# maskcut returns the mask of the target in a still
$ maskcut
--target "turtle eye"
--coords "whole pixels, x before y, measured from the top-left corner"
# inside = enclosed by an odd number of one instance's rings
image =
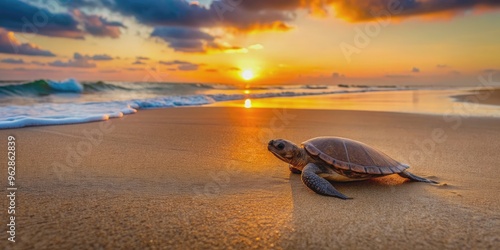
[[[283,150],[285,147],[284,143],[279,143],[277,147],[279,150]]]

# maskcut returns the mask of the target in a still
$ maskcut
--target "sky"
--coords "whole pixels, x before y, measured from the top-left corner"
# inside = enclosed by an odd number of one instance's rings
[[[179,82],[195,82],[243,85],[289,84],[438,85],[478,85],[478,75],[500,72],[500,1],[492,0],[247,0],[200,1],[168,0],[4,0],[0,2],[0,80],[28,80],[43,79],[62,80],[70,77],[82,81]]]

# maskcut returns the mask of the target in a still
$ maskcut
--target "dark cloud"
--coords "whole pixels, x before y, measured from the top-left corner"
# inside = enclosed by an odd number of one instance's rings
[[[190,62],[177,60],[172,60],[174,61],[159,61],[159,63],[164,65],[171,66],[177,66],[177,69],[181,71],[193,71],[198,70],[199,66],[201,66],[201,64],[195,64]]]
[[[333,73],[332,74],[332,78],[342,78],[346,76],[343,74],[337,73],[339,72],[335,72]]]
[[[213,27],[220,26],[230,27],[242,30],[261,29],[290,29],[286,22],[293,20],[295,16],[288,12],[270,9],[263,11],[250,8],[241,8],[238,6],[233,7],[228,5],[228,1],[214,1],[207,7],[198,4],[194,4],[184,0],[145,0],[141,1],[131,0],[115,0],[113,4],[106,4],[107,7],[124,15],[133,16],[141,23],[153,26]]]
[[[38,46],[31,43],[20,43],[16,38],[13,33],[0,28],[0,53],[11,54],[27,55],[36,56],[46,56],[51,57],[56,55],[51,52],[46,50],[41,50]]]
[[[385,77],[392,78],[409,78],[413,77],[411,75],[407,75],[393,74],[388,74],[386,75],[385,76]]]
[[[54,3],[47,3],[45,8],[40,8],[19,0],[10,0],[6,1],[0,1],[0,26],[8,30],[19,32],[32,33],[49,36],[83,39],[83,32],[78,27],[78,22],[72,15],[65,13],[58,13],[52,12],[48,9],[56,9]]]
[[[327,3],[333,5],[338,16],[349,21],[364,21],[376,19],[378,17],[387,18],[386,14],[391,17],[401,18],[406,17],[424,15],[453,15],[461,11],[478,7],[486,8],[495,8],[500,6],[500,1],[494,0],[428,0],[424,1],[412,0],[402,0],[398,1],[390,0],[328,0]]]
[[[151,34],[152,37],[157,37],[163,40],[168,43],[169,47],[176,51],[189,52],[202,52],[206,51],[206,43],[214,41],[215,37],[196,28],[184,27],[156,27]]]
[[[230,71],[241,71],[241,69],[237,67],[231,67],[226,70]]]
[[[59,1],[61,5],[65,6],[71,9],[80,8],[84,7],[87,8],[93,9],[97,8],[101,8],[112,5],[113,0],[65,0],[67,1],[62,0],[64,1]]]
[[[247,1],[241,0],[239,5],[234,7],[241,7],[246,9],[259,11],[264,10],[293,10],[303,6],[303,5],[305,1],[303,0],[275,0],[271,1],[267,0],[257,0]],[[235,2],[239,2],[237,1],[232,1]]]
[[[58,60],[48,63],[48,65],[56,67],[66,67],[85,68],[95,68],[96,64],[88,61],[90,60],[85,56],[82,55],[78,53],[74,53],[73,60],[69,60],[65,62]]]
[[[187,64],[185,65],[179,65],[177,69],[181,71],[193,71],[198,70],[199,66],[200,65],[191,64]]]
[[[494,74],[500,72],[500,71],[499,69],[489,68],[490,69],[486,69],[482,70],[482,73],[490,74]]]
[[[117,73],[121,71],[119,70],[101,70],[98,72],[103,73]]]
[[[149,57],[137,56],[136,59],[139,60],[149,60],[150,58]]]
[[[104,61],[113,60],[113,57],[106,54],[97,54],[92,56],[90,55],[83,55],[77,52],[75,53],[74,54],[74,59],[80,60],[81,59],[99,61]]]
[[[24,60],[22,59],[7,58],[5,59],[0,60],[0,62],[4,63],[13,64],[25,64]]]
[[[145,63],[138,60],[137,60],[131,64],[135,65],[144,65]]]
[[[31,61],[31,65],[32,64],[40,66],[45,66],[46,64],[47,63],[43,63],[38,61]]]
[[[143,70],[145,69],[139,68],[132,68],[128,67],[130,68],[124,68],[125,70],[130,71],[138,71]]]
[[[168,43],[168,46],[176,51],[196,53],[201,53],[209,51],[223,51],[232,52],[244,49],[238,46],[234,46],[223,44],[215,40],[218,38],[196,28],[186,27],[167,27],[161,26],[155,28],[151,34],[152,37],[157,37],[163,40]]]
[[[169,65],[176,65],[191,64],[190,62],[178,60],[175,60],[171,61],[159,61],[160,64],[171,66]]]
[[[105,37],[116,38],[120,37],[121,33],[120,28],[125,28],[127,27],[120,22],[112,21],[108,21],[107,19],[100,16],[94,15],[88,15],[83,12],[78,10],[73,11],[74,16],[78,18],[82,22],[85,29],[88,33],[94,36],[101,37]]]
[[[411,71],[411,72],[415,73],[419,73],[420,71],[420,69],[416,67],[413,67]]]
[[[87,55],[83,55],[79,53],[75,53],[74,55],[74,59],[81,60],[83,59],[88,60],[97,60],[95,61],[104,60],[113,60],[113,57],[110,56],[105,54],[98,54],[93,56]]]
[[[91,57],[91,59],[95,61],[104,61],[113,60],[113,57],[110,56],[106,54],[98,54]]]

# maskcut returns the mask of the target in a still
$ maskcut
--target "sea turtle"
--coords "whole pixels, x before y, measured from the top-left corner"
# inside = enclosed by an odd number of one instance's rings
[[[409,166],[398,162],[382,152],[363,143],[354,140],[338,137],[318,137],[303,142],[300,147],[292,142],[282,139],[271,140],[268,144],[268,150],[281,160],[289,164],[289,168],[292,173],[301,174],[301,178],[304,184],[317,193],[323,195],[337,197],[343,199],[351,199],[336,190],[328,180],[342,182],[364,180],[393,174],[397,174],[410,180],[437,184],[438,182],[417,176],[407,171]]]

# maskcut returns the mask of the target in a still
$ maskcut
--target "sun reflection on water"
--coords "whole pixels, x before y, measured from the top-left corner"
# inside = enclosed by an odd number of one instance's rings
[[[251,108],[252,107],[252,103],[251,99],[246,99],[244,105],[245,108]]]

